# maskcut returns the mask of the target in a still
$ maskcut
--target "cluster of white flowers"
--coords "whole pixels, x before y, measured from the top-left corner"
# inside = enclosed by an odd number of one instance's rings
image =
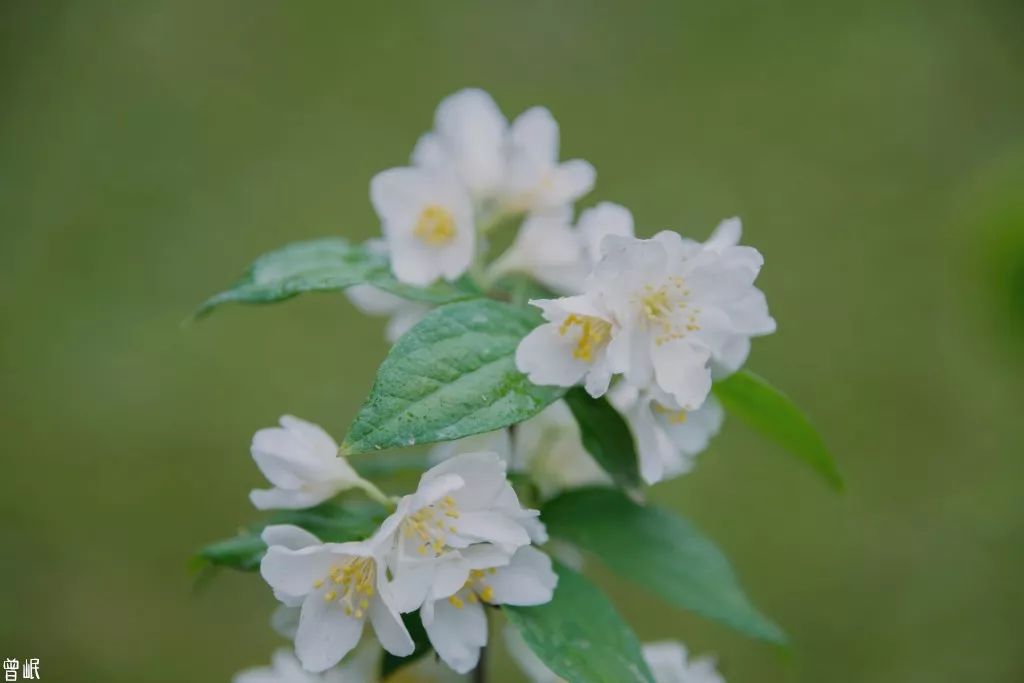
[[[461,453],[425,471],[414,494],[389,500],[339,456],[334,440],[320,427],[287,415],[281,419],[281,427],[258,431],[253,440],[252,456],[275,489],[252,492],[252,501],[261,509],[311,507],[346,489],[358,488],[395,508],[374,534],[362,542],[326,543],[301,527],[290,525],[266,526],[261,537],[268,547],[260,571],[281,604],[300,610],[294,637],[296,654],[304,670],[315,673],[331,670],[361,639],[367,620],[384,649],[397,656],[409,656],[415,647],[400,615],[418,610],[434,651],[454,670],[463,674],[475,667],[488,636],[484,605],[534,605],[549,602],[557,582],[549,556],[530,545],[548,540],[537,511],[524,508],[506,477],[506,461],[495,452]],[[286,658],[274,666],[288,668]]]
[[[577,160],[559,163],[559,127],[547,108],[531,108],[509,123],[491,97],[481,90],[467,89],[445,98],[436,110],[434,130],[421,137],[412,154],[411,166],[383,171],[371,181],[371,198],[382,223],[383,241],[372,241],[372,248],[389,254],[394,274],[402,283],[423,286],[441,279],[453,281],[476,269],[479,282],[486,284],[513,273],[529,276],[561,298],[533,300],[546,320],[518,348],[517,365],[535,384],[565,386],[582,384],[593,397],[603,396],[616,380],[610,399],[626,418],[635,437],[642,478],[650,484],[690,471],[696,456],[720,428],[724,413],[710,393],[712,377],[722,377],[742,367],[750,350],[750,338],[775,331],[763,294],[753,285],[764,260],[755,249],[739,245],[742,229],[739,218],[724,220],[703,244],[666,230],[649,239],[636,238],[632,213],[625,207],[605,201],[581,212],[574,224],[574,203],[593,188],[596,172],[588,162]],[[388,339],[393,341],[428,312],[426,305],[408,302],[367,285],[349,289],[349,298],[366,313],[389,316]],[[488,232],[509,216],[523,218],[511,248],[488,263],[485,255]],[[556,480],[579,481],[575,460],[546,470]]]
[[[689,660],[685,646],[675,641],[659,641],[643,645],[642,652],[644,659],[652,673],[655,683],[725,683],[724,678],[718,673],[715,660],[710,657],[700,657]],[[509,653],[519,666],[531,683],[564,683],[564,680],[551,671],[528,647],[519,632],[511,628],[505,628],[505,640]]]

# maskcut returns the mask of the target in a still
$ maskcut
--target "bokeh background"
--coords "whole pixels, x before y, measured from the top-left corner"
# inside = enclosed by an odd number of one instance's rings
[[[267,308],[233,307],[193,326],[180,325],[200,300],[234,279],[254,256],[289,241],[337,233],[361,240],[378,231],[366,188],[375,171],[402,164],[442,96],[471,84],[490,90],[508,115],[545,103],[562,124],[563,157],[585,157],[598,168],[598,186],[585,204],[610,199],[631,207],[645,232],[669,225],[700,239],[724,216],[743,215],[747,238],[768,257],[761,281],[780,325],[778,334],[756,342],[750,365],[798,399],[825,434],[848,480],[848,492],[836,496],[798,463],[733,420],[691,476],[656,488],[654,497],[695,519],[729,554],[754,599],[792,633],[797,649],[789,658],[599,575],[643,638],[683,638],[695,651],[717,653],[730,683],[1024,681],[1020,620],[1024,609],[1024,419],[1024,8],[1015,0],[867,0],[859,2],[376,2],[7,0],[0,5],[0,421],[0,657],[41,657],[44,680],[78,683],[225,681],[239,668],[264,662],[279,642],[266,626],[272,599],[259,578],[225,573],[198,591],[186,563],[194,548],[253,519],[246,492],[261,480],[246,451],[251,434],[286,411],[320,422],[341,436],[385,352],[380,321],[360,317],[339,294],[311,296]],[[496,681],[520,680],[509,668]]]

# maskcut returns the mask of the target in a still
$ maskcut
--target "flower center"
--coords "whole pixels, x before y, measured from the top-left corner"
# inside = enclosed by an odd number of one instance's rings
[[[322,595],[325,602],[337,601],[343,608],[346,615],[363,618],[375,593],[376,563],[372,557],[354,557],[343,563],[331,567],[326,578],[315,582],[313,587],[320,588],[326,583],[332,584],[330,589]]]
[[[446,547],[447,536],[449,532],[453,533],[458,531],[451,521],[459,518],[459,512],[452,496],[446,496],[437,503],[423,508],[407,516],[403,521],[403,535],[408,538],[416,537],[420,540],[416,551],[421,555],[426,555],[428,550],[433,552],[435,556],[440,555]]]
[[[459,592],[449,597],[448,601],[458,609],[462,609],[467,601],[474,604],[480,601],[491,602],[494,598],[494,591],[492,587],[484,582],[487,576],[495,573],[497,569],[491,568],[484,570],[471,570],[467,581]],[[463,593],[464,597],[460,597],[459,593]]]
[[[676,410],[668,408],[659,403],[653,402],[653,408],[654,412],[665,416],[667,420],[670,424],[680,425],[686,422],[687,418],[687,410]]]
[[[592,362],[594,353],[602,348],[608,341],[611,331],[611,325],[606,321],[592,316],[569,314],[559,328],[560,335],[564,336],[575,327],[580,327],[580,335],[572,354],[574,358],[588,362]]]
[[[635,299],[640,308],[645,323],[656,330],[655,343],[660,345],[672,340],[684,338],[688,332],[701,330],[698,320],[700,309],[689,305],[688,298],[690,294],[682,277],[671,277],[666,284],[656,287],[649,285],[645,286],[642,294]]]
[[[435,204],[426,206],[421,212],[413,232],[415,236],[428,246],[437,247],[443,246],[454,240],[456,233],[455,221],[451,213],[443,207]]]

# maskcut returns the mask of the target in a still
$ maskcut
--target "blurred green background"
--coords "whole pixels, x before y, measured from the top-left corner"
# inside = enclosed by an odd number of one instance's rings
[[[598,186],[586,203],[612,199],[631,207],[645,232],[668,225],[700,239],[723,217],[742,214],[747,236],[768,258],[762,277],[780,332],[757,343],[750,363],[805,405],[829,440],[849,483],[841,497],[778,449],[732,421],[693,475],[657,488],[653,496],[693,517],[728,552],[754,599],[791,632],[797,648],[791,659],[611,581],[613,597],[644,639],[680,637],[695,650],[717,652],[729,682],[1021,682],[1024,538],[1024,159],[1024,8],[1015,0],[871,0],[864,2],[377,2],[8,0],[0,5],[0,423],[4,432],[0,508],[0,657],[41,657],[43,680],[77,683],[224,681],[238,668],[265,662],[277,641],[265,623],[273,601],[258,577],[225,574],[197,594],[185,563],[194,549],[253,518],[246,492],[262,480],[247,454],[250,435],[286,411],[323,423],[340,438],[385,352],[380,321],[360,317],[341,296],[312,296],[268,308],[232,307],[195,326],[179,325],[202,298],[232,281],[254,256],[289,241],[337,233],[362,240],[378,231],[367,193],[373,173],[404,162],[441,97],[470,84],[489,89],[509,116],[544,103],[562,123],[563,157],[585,157],[598,168]]]

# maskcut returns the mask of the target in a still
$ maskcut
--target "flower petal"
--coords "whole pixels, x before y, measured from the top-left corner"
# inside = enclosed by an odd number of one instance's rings
[[[377,637],[384,649],[395,656],[404,657],[412,654],[415,647],[414,643],[410,635],[397,611],[378,598],[372,601],[370,606],[369,617]]]
[[[325,601],[320,593],[310,593],[303,603],[295,643],[296,654],[301,662],[304,669],[316,673],[322,672],[334,666],[357,645],[364,627],[364,619],[346,615],[341,605],[336,602]]]
[[[525,606],[544,604],[551,600],[559,578],[552,569],[551,559],[543,552],[531,546],[527,546],[519,549],[513,556],[509,564],[499,568],[485,580],[493,591],[493,604],[505,604]]]
[[[458,673],[464,674],[475,668],[479,660],[480,650],[487,643],[487,622],[483,607],[478,603],[463,602],[463,607],[457,608],[447,600],[439,600],[434,605],[434,617],[429,624],[423,623],[428,637],[436,652],[446,664]]]

